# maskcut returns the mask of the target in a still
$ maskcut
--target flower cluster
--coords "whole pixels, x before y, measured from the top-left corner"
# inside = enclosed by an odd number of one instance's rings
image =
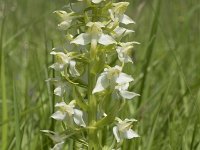
[[[132,56],[133,48],[135,44],[140,44],[137,42],[124,42],[123,40],[125,36],[135,31],[123,27],[126,25],[135,23],[125,12],[129,4],[128,2],[119,2],[115,3],[108,0],[77,0],[77,1],[66,6],[66,11],[62,10],[55,11],[59,19],[58,29],[66,35],[65,38],[67,44],[64,46],[62,51],[57,51],[55,47],[50,54],[56,58],[55,63],[49,66],[57,72],[59,77],[50,80],[54,81],[55,86],[54,93],[62,99],[55,104],[56,110],[51,116],[54,119],[62,122],[66,130],[71,132],[71,135],[78,134],[80,139],[77,141],[83,141],[88,149],[98,149],[109,146],[97,142],[102,138],[98,135],[101,131],[101,127],[106,126],[113,127],[112,137],[117,142],[109,148],[114,149],[119,148],[119,143],[122,143],[123,139],[131,139],[137,137],[139,137],[137,133],[131,129],[136,119],[129,119],[121,120],[118,116],[118,111],[122,104],[121,99],[124,103],[126,99],[130,100],[140,95],[129,90],[129,85],[134,80],[132,76],[127,74],[123,71],[123,67],[128,63],[133,63]],[[120,102],[111,109],[117,108],[116,112],[108,114],[105,114],[106,110],[101,106],[106,103],[106,106],[113,107],[109,104],[117,100]],[[61,149],[69,136],[63,136],[66,138],[60,138],[63,140],[56,140],[54,148],[51,150]],[[115,96],[119,97],[116,99],[113,97]]]

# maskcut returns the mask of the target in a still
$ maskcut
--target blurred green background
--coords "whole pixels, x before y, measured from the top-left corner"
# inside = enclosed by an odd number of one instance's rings
[[[126,69],[135,77],[134,91],[142,95],[133,101],[129,101],[124,111],[125,114],[138,119],[137,130],[141,137],[137,139],[125,142],[123,149],[126,150],[200,150],[200,47],[200,0],[129,0],[130,4],[129,9],[127,13],[136,21],[136,25],[131,26],[136,32],[128,38],[142,43],[136,48],[134,57],[135,61],[134,67],[128,66]],[[52,59],[49,53],[54,46],[63,45],[62,35],[56,27],[57,23],[56,19],[52,12],[63,7],[66,1],[62,0],[0,0],[0,69],[1,73],[0,84],[0,149],[13,150],[35,150],[37,149],[46,150],[50,144],[50,140],[39,131],[42,129],[51,129],[52,99],[54,98],[52,92],[52,85],[47,84],[45,80],[53,75],[48,66],[52,63]]]

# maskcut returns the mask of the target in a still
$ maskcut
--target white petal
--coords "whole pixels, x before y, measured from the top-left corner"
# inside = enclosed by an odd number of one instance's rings
[[[131,99],[137,96],[138,96],[140,95],[136,93],[123,90],[119,91],[121,96],[126,99]]]
[[[70,74],[75,77],[76,76],[80,76],[79,72],[77,71],[75,66],[76,64],[76,62],[72,60],[71,62],[70,60],[69,70]]]
[[[123,133],[124,138],[129,139],[135,138],[140,136],[139,135],[131,129],[128,130],[124,132],[124,135]]]
[[[60,111],[56,111],[55,113],[50,116],[53,118],[53,119],[61,121],[65,119],[66,115],[66,113]]]
[[[109,85],[109,80],[107,78],[106,74],[103,74],[98,77],[96,85],[92,92],[93,94],[99,92],[100,92],[106,89]]]
[[[61,30],[67,30],[71,25],[71,21],[64,21],[59,24],[58,25],[58,29]]]
[[[57,143],[51,150],[62,150],[64,142],[59,142],[61,143]]]
[[[120,61],[126,63],[130,62],[133,63],[132,58],[130,56],[121,54],[122,53],[118,53],[118,57]]]
[[[73,115],[74,122],[78,125],[85,127],[86,127],[86,125],[83,119],[83,112],[81,110],[75,109],[74,110],[74,117]]]
[[[75,107],[73,102],[72,104],[73,101],[68,104],[70,105],[68,105],[64,102],[56,103],[55,107],[60,107],[63,113],[68,113],[68,114],[70,117],[73,113],[74,115],[74,107]]]
[[[52,64],[54,65],[48,66],[51,68],[57,70],[55,71],[59,71],[63,70],[64,66],[64,64],[56,63]]]
[[[124,36],[130,33],[131,33],[135,32],[132,30],[126,29],[122,27],[118,27],[114,29],[114,32],[119,36],[124,35]]]
[[[117,84],[119,85],[115,86],[115,89],[118,89],[119,91],[123,90],[121,91],[126,90],[127,90],[129,86],[129,83],[124,83],[122,84]]]
[[[53,51],[49,53],[52,55],[56,55],[58,53],[54,51]]]
[[[68,12],[61,10],[57,10],[59,11],[54,11],[54,13],[56,13],[61,19],[65,19],[68,18],[69,14],[70,13],[66,13]]]
[[[137,122],[137,120],[132,118],[133,119],[129,119],[127,118],[123,121],[128,122]]]
[[[70,42],[72,43],[82,45],[86,45],[90,43],[91,41],[90,35],[86,33],[83,33],[79,35],[72,41]]]
[[[55,87],[54,94],[58,96],[62,96],[63,92],[64,94],[64,89],[63,91],[62,86],[58,86],[56,89]]]
[[[120,19],[119,17],[120,22],[127,25],[128,24],[135,23],[129,16],[125,15],[120,15]]]
[[[57,103],[56,102],[55,107],[64,107],[68,105],[64,102],[59,102],[61,103]]]
[[[114,21],[115,20],[114,13],[112,9],[107,10],[109,11],[111,19]]]
[[[86,26],[91,27],[94,25],[95,26],[98,28],[106,27],[105,26],[103,23],[99,22],[90,22],[86,24]]]
[[[106,34],[101,34],[101,35],[98,42],[103,45],[108,45],[116,43],[116,41],[110,36]]]
[[[92,0],[92,2],[97,4],[98,3],[102,2],[104,0]]]
[[[131,76],[124,73],[120,73],[116,81],[116,83],[121,84],[130,82],[134,80]]]
[[[117,140],[118,144],[121,140],[119,133],[118,128],[119,127],[115,126],[113,128],[113,133],[115,137],[115,139]]]

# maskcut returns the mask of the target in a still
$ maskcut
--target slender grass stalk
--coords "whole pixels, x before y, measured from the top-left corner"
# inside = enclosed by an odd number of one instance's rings
[[[4,32],[5,22],[6,18],[4,17],[3,16],[2,24],[1,24],[0,41],[0,51],[1,57],[0,55],[1,61],[1,66],[0,64],[1,68],[0,67],[1,75],[1,87],[2,103],[2,122],[7,121],[8,119],[8,112],[7,97],[6,93],[7,93],[6,87],[6,83],[5,66],[5,55],[3,47],[3,40]],[[7,149],[8,137],[8,125],[7,123],[2,126],[2,139],[1,144],[2,142],[1,146],[2,150],[6,150]]]
[[[51,106],[51,111],[54,112],[55,110],[55,106],[54,108],[55,102],[55,95],[53,93],[53,89],[54,91],[55,87],[53,84],[51,88],[50,87],[51,91],[51,94],[52,92],[51,97],[51,102],[50,100]],[[51,119],[50,131],[51,129],[53,131],[55,128],[55,120],[53,119]],[[55,78],[55,70],[52,70],[52,78]],[[52,57],[52,63],[55,63],[55,59],[56,58]],[[54,44],[52,40],[52,47],[54,47]],[[47,49],[46,50],[47,52]]]
[[[16,144],[15,149],[17,150],[21,150],[21,140],[20,125],[20,117],[19,113],[18,104],[16,93],[16,90],[14,80],[13,81],[13,94],[14,106],[14,110],[15,124],[15,137],[16,141],[15,139]]]
[[[145,84],[146,84],[146,80],[148,76],[148,69],[151,59],[153,52],[156,39],[156,35],[158,27],[158,22],[160,13],[161,5],[161,1],[163,0],[157,0],[156,9],[155,8],[154,18],[152,23],[151,30],[149,37],[149,39],[150,43],[148,45],[146,49],[146,54],[145,59],[146,61],[143,67],[143,69],[144,75],[141,83],[140,92],[141,96],[139,98],[137,106],[140,107],[141,103],[142,103],[143,97],[144,93],[143,95]]]

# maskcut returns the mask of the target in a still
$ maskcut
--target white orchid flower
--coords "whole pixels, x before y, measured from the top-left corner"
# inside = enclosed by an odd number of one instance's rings
[[[62,22],[58,24],[58,28],[61,30],[66,30],[70,27],[72,22],[74,18],[73,13],[74,15],[74,12],[68,13],[65,11],[60,10],[58,11],[54,11],[54,13],[56,13],[59,17],[61,21]]]
[[[54,94],[58,96],[62,96],[66,91],[66,84],[64,83],[59,83],[55,89],[54,90]]]
[[[57,52],[53,51],[49,54],[55,55],[57,57],[58,61],[49,67],[55,69],[57,71],[63,71],[65,66],[68,67],[69,71],[69,72],[73,77],[80,76],[80,75],[76,68],[76,61],[72,59],[71,54],[73,53],[70,53],[70,52],[66,54],[62,52]]]
[[[68,104],[70,105],[68,105],[64,102],[57,103],[56,102],[55,107],[57,107],[60,109],[54,113],[51,117],[55,119],[56,120],[58,120],[63,121],[67,116],[71,116],[70,117],[74,114],[74,109],[75,105],[74,104],[75,102],[73,101]]]
[[[68,116],[69,118],[67,119],[72,118],[73,118],[74,122],[78,125],[85,127],[86,125],[83,119],[83,112],[81,110],[75,109],[75,101],[71,101],[68,105],[64,102],[63,102],[58,103],[54,106],[60,108],[52,115],[51,116],[53,119],[61,121],[65,120]]]
[[[137,42],[129,42],[125,43],[120,43],[120,47],[119,45],[116,50],[118,54],[118,57],[120,61],[126,63],[130,62],[133,63],[131,56],[133,47],[133,44],[140,44]]]
[[[124,140],[122,139],[130,139],[135,138],[140,136],[136,133],[136,132],[131,129],[133,121],[134,122],[138,120],[132,119],[125,119],[123,122],[121,119],[117,118],[118,124],[117,122],[116,126],[113,127],[113,133],[118,143],[122,141]]]
[[[120,3],[115,3],[113,4],[113,8],[109,10],[109,12],[113,21],[119,21],[119,22],[127,25],[128,24],[135,23],[130,17],[124,14],[127,8],[127,6],[130,4],[127,2],[118,2]]]
[[[86,33],[82,33],[75,38],[71,43],[82,45],[86,45],[90,43],[93,48],[96,48],[98,42],[99,43],[103,45],[108,45],[116,43],[116,42],[110,35],[106,34],[104,34],[101,28],[105,27],[105,25],[100,22],[88,22],[86,26],[88,27],[88,31]]]
[[[92,93],[94,94],[100,92],[104,91],[105,90],[109,87],[112,89],[116,89],[123,98],[127,99],[131,99],[136,96],[139,96],[136,93],[127,91],[129,84],[130,81],[131,83],[134,79],[131,76],[126,74],[122,72],[122,67],[116,65],[115,67],[105,68],[103,73],[101,73],[97,80],[97,82],[95,88],[94,88]]]

